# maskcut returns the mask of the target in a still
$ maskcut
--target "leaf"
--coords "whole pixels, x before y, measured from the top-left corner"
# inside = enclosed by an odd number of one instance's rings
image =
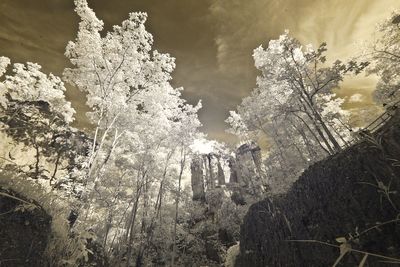
[[[339,237],[335,239],[338,243],[346,243],[347,241],[345,237]]]

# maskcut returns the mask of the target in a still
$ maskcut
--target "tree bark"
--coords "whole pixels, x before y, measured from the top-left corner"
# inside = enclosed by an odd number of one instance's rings
[[[183,171],[185,166],[186,158],[186,154],[183,147],[182,146],[181,154],[180,171],[178,179],[178,189],[175,202],[175,219],[174,223],[173,242],[173,249],[171,259],[171,267],[174,267],[175,265],[176,250],[177,232],[178,214],[179,208],[179,204],[181,188],[181,183]]]

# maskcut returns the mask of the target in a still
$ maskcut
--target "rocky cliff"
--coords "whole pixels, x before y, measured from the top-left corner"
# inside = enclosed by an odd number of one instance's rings
[[[192,205],[196,205],[196,209],[200,219],[191,222],[189,232],[198,238],[199,242],[197,246],[203,257],[195,261],[208,266],[220,266],[224,261],[228,248],[236,244],[239,237],[240,224],[249,205],[257,200],[262,194],[262,181],[261,154],[259,146],[254,143],[245,143],[238,147],[234,153],[230,153],[226,151],[215,151],[212,153],[198,155],[193,157],[191,163],[191,181],[193,196],[193,200]],[[194,260],[192,256],[192,262],[184,262],[185,266],[192,265]]]
[[[224,186],[230,189],[230,191],[242,194],[245,191],[252,195],[261,195],[263,190],[263,177],[261,157],[261,149],[256,143],[245,143],[238,147],[233,154],[213,153],[198,155],[192,159],[191,166],[191,182],[193,194],[193,200],[205,201],[205,195],[207,191]]]
[[[400,226],[398,216],[400,209],[400,117],[398,112],[387,124],[374,134],[365,133],[363,141],[344,151],[315,164],[305,171],[285,195],[266,199],[251,206],[241,227],[240,254],[236,261],[236,266],[331,266],[338,260],[337,266],[357,266],[365,256],[365,252],[379,255],[368,254],[366,261],[369,266],[386,266],[392,259],[380,257],[400,258]],[[343,256],[339,262],[340,246]]]
[[[13,192],[8,190],[4,190],[0,188],[0,235],[1,239],[0,244],[0,266],[45,266],[45,261],[43,256],[50,236],[51,217],[36,203],[32,202]]]
[[[73,233],[70,228],[73,222],[70,217],[80,195],[83,182],[82,163],[90,148],[90,139],[83,133],[71,127],[63,121],[61,117],[51,112],[48,102],[38,101],[9,101],[7,110],[2,113],[0,117],[0,259],[0,266],[94,266],[108,266],[101,248],[91,235]],[[92,252],[88,254],[86,247]]]

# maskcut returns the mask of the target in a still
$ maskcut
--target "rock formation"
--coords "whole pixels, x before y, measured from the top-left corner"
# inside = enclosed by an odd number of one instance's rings
[[[263,175],[262,170],[261,149],[256,143],[245,143],[238,148],[234,155],[222,155],[214,153],[199,155],[192,160],[191,167],[191,174],[193,197],[194,200],[204,200],[204,195],[208,190],[227,185],[230,188],[237,188],[248,189],[249,193],[256,195],[262,194],[262,184]],[[226,176],[225,173],[229,173],[229,183],[227,184],[225,180]]]
[[[0,212],[1,216],[0,223],[0,235],[1,239],[0,246],[0,266],[11,266],[45,266],[44,254],[47,243],[50,237],[51,217],[36,203],[29,204],[28,200],[19,195],[9,190],[4,190],[0,188]]]
[[[194,157],[191,163],[191,184],[193,193],[193,197],[192,197],[194,201],[205,201],[205,190],[204,186],[203,167],[203,163],[202,158],[198,157]]]
[[[217,166],[218,170],[217,175],[217,180],[219,185],[225,185],[225,176],[224,171],[221,165],[220,158],[220,156],[217,156]]]
[[[400,114],[398,114],[381,129],[373,135],[366,136],[362,142],[339,153],[313,165],[302,174],[286,195],[263,200],[251,206],[241,228],[240,253],[235,266],[305,266],[332,266],[340,255],[339,246],[344,242],[353,249],[369,252],[394,258],[400,258],[400,227],[397,221],[400,204],[400,181]],[[358,266],[365,254],[352,251],[341,259],[340,266]],[[368,255],[366,266],[387,266],[379,257]],[[325,244],[312,241],[302,242],[294,242],[289,240],[314,240]]]
[[[235,166],[233,168],[236,173],[237,181],[240,185],[242,187],[248,188],[254,191],[253,194],[261,194],[262,188],[261,189],[263,175],[261,166],[262,162],[261,155],[261,150],[259,146],[253,142],[251,143],[246,143],[242,145],[237,149],[236,153],[236,159],[234,162]]]

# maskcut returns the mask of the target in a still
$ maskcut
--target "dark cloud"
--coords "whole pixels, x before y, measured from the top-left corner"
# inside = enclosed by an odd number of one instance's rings
[[[329,54],[332,59],[340,58],[344,59],[353,55],[358,48],[360,40],[370,39],[376,23],[389,15],[392,9],[400,7],[399,0],[365,0],[361,1],[335,0],[329,1],[307,0],[247,0],[121,0],[117,1],[97,0],[89,0],[90,5],[105,23],[107,29],[127,18],[129,11],[146,11],[149,15],[147,28],[154,36],[156,49],[167,52],[176,57],[177,67],[174,73],[174,86],[186,88],[183,95],[191,103],[195,104],[199,99],[203,99],[203,108],[199,116],[204,125],[203,130],[213,138],[232,141],[232,137],[223,132],[226,126],[224,122],[229,110],[234,109],[255,85],[256,70],[253,66],[252,50],[261,44],[267,44],[271,38],[276,38],[284,29],[288,29],[304,43],[312,43],[316,45],[323,41],[328,41]],[[77,28],[78,18],[73,11],[73,0],[0,0],[0,55],[8,56],[17,62],[33,61],[43,65],[45,71],[52,72],[59,75],[68,63],[63,54],[67,41],[75,38]],[[374,85],[376,78],[346,80],[341,95],[351,95],[356,88],[362,94],[369,94]],[[76,89],[68,87],[67,95],[79,111],[78,124],[84,126],[84,98]]]

